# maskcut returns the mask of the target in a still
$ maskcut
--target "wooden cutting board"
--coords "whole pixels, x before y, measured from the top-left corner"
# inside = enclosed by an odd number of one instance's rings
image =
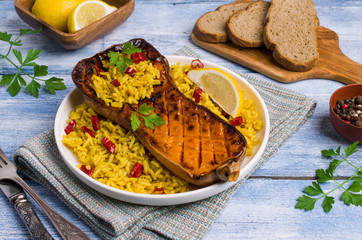
[[[205,49],[235,62],[246,67],[265,75],[278,81],[286,83],[294,82],[305,79],[319,78],[335,80],[348,84],[362,84],[362,65],[351,60],[343,54],[339,47],[339,39],[337,34],[333,31],[325,27],[319,26],[317,34],[318,38],[318,46],[319,58],[315,66],[310,70],[306,72],[298,72],[286,70],[273,59],[272,52],[264,47],[260,48],[245,48],[239,47],[231,43],[209,43],[199,40],[192,33],[191,38],[196,44]]]

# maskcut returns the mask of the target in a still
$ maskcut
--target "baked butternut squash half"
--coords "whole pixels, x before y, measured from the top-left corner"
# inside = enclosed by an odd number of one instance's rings
[[[163,119],[165,123],[152,129],[146,126],[144,120],[140,118],[141,124],[134,133],[149,151],[167,168],[176,175],[190,183],[200,186],[206,186],[219,181],[234,181],[238,179],[241,163],[245,157],[246,147],[246,141],[243,135],[234,127],[227,122],[223,120],[206,108],[185,97],[177,88],[169,72],[169,64],[166,58],[159,53],[153,46],[143,39],[133,39],[128,42],[142,50],[141,54],[148,60],[160,71],[160,84],[155,85],[151,97],[140,100],[138,104],[124,104],[120,107],[113,107],[99,98],[91,85],[91,79],[95,68],[102,70],[102,60],[109,60],[108,52],[122,52],[124,44],[115,45],[91,57],[78,62],[72,73],[72,77],[75,84],[79,89],[88,105],[94,109],[97,113],[117,123],[125,129],[132,130],[131,121],[131,113],[138,110],[141,105],[145,103],[153,107],[155,113]]]

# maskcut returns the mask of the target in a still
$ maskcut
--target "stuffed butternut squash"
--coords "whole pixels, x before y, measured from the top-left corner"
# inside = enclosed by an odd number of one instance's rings
[[[133,129],[135,134],[146,148],[167,168],[176,175],[190,183],[200,186],[210,185],[218,181],[233,181],[237,180],[242,162],[245,156],[246,148],[246,141],[243,135],[234,127],[204,107],[187,98],[177,89],[169,71],[169,65],[167,59],[163,56],[150,44],[142,39],[133,39],[126,43],[113,46],[91,57],[78,62],[72,73],[72,77],[75,84],[80,90],[87,104],[99,114],[130,130]],[[136,74],[134,70],[123,64],[130,60],[134,62],[145,61],[149,62],[145,70],[154,72],[148,68],[154,68],[158,71],[155,75],[157,79],[151,81],[151,90],[144,94],[137,93],[138,98],[124,101],[120,104],[117,100],[110,100],[95,90],[99,87],[92,76],[97,75],[109,83],[119,86],[131,84],[133,80],[122,81],[106,78],[101,73],[109,70],[104,67],[105,62],[112,62],[129,74],[132,75]],[[136,130],[133,125],[132,119],[141,106],[149,106],[157,116],[163,119],[162,124],[151,125],[146,119],[140,117]],[[130,56],[124,48],[138,48],[137,54]],[[134,93],[138,88],[125,88],[124,94]],[[148,87],[144,85],[139,87]]]

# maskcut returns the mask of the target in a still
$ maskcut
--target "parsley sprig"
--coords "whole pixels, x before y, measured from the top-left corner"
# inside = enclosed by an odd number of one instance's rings
[[[20,38],[21,36],[26,35],[38,33],[43,29],[41,28],[37,30],[27,29],[20,29],[18,36],[14,40],[12,34],[5,32],[0,32],[0,40],[6,42],[10,44],[9,48],[6,54],[0,54],[0,60],[3,59],[7,60],[16,70],[16,74],[9,74],[3,75],[0,82],[0,86],[8,86],[7,90],[11,96],[16,96],[19,92],[21,90],[21,86],[26,86],[26,92],[32,95],[37,98],[39,95],[39,90],[41,87],[40,81],[44,82],[46,87],[53,96],[57,90],[61,90],[66,89],[62,79],[54,77],[45,80],[38,77],[45,77],[48,73],[48,67],[44,65],[39,65],[34,62],[39,56],[41,49],[29,49],[25,58],[23,58],[21,51],[20,51],[12,47],[17,46],[22,46]],[[23,68],[28,66],[33,67],[33,73],[32,75],[23,70]],[[9,55],[10,55],[11,51],[20,65],[15,64],[14,60],[11,60]],[[27,76],[32,80],[28,84],[23,77],[23,76]]]
[[[166,122],[161,117],[156,114],[151,112],[155,109],[153,107],[148,105],[144,102],[139,108],[137,112],[133,111],[130,112],[132,112],[131,119],[130,117],[131,121],[132,131],[136,131],[141,124],[139,117],[143,118],[145,123],[145,126],[154,129],[154,125],[159,126],[163,125]]]
[[[119,52],[109,51],[108,55],[110,59],[110,63],[113,65],[116,65],[123,74],[128,66],[133,64],[133,63],[132,59],[128,58],[125,58],[125,55],[130,55],[137,52],[142,52],[142,50],[133,45],[129,42],[126,42],[123,47],[123,49],[121,53]]]
[[[136,131],[141,124],[140,117],[145,121],[145,126],[154,129],[154,126],[161,126],[166,122],[162,118],[155,113],[153,113],[154,109],[153,107],[143,103],[137,111],[131,111],[131,126],[133,131]],[[109,51],[108,56],[112,65],[116,65],[119,70],[124,73],[126,71],[127,67],[133,64],[133,60],[128,56],[137,52],[139,53],[143,51],[139,48],[133,45],[129,42],[125,42],[123,47],[122,52]]]
[[[362,191],[362,166],[358,168],[347,159],[351,155],[357,151],[358,142],[355,142],[344,150],[344,157],[341,153],[341,149],[340,145],[336,150],[331,149],[327,150],[322,150],[321,152],[323,156],[328,158],[335,157],[340,159],[333,159],[330,163],[328,169],[320,169],[316,170],[317,182],[312,182],[312,185],[306,187],[302,190],[308,195],[303,195],[297,199],[297,202],[295,207],[299,209],[310,210],[314,209],[315,203],[320,199],[324,198],[324,199],[321,205],[325,212],[329,212],[332,208],[335,201],[334,197],[328,195],[338,189],[344,190],[342,194],[339,199],[349,206],[351,204],[358,206],[362,206],[362,194],[359,193]],[[356,170],[354,174],[346,180],[342,181],[337,181],[334,177],[334,173],[336,168],[343,162],[348,164]],[[320,183],[330,182],[331,181],[338,185],[333,189],[329,191],[323,191],[321,187]],[[347,186],[345,184],[352,182],[352,183]]]

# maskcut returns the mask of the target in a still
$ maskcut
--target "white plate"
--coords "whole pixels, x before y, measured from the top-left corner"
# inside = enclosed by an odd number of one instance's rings
[[[187,203],[203,199],[219,193],[233,186],[237,182],[222,182],[184,193],[161,195],[157,195],[133,193],[108,186],[99,182],[83,173],[78,167],[78,157],[62,143],[62,138],[68,117],[70,112],[75,109],[76,105],[81,104],[84,100],[79,90],[75,88],[68,94],[62,102],[57,112],[54,126],[56,142],[61,155],[69,168],[79,179],[92,188],[110,197],[127,202],[145,205],[173,205]],[[240,172],[239,180],[246,176],[260,160],[261,156],[265,149],[268,139],[270,125],[268,111],[263,100],[253,86],[243,78],[231,71],[219,65],[209,62],[205,60],[201,60],[206,67],[211,67],[218,68],[226,72],[235,78],[245,92],[245,98],[252,99],[263,122],[263,128],[256,134],[261,141],[258,145],[254,147],[254,156],[246,157],[242,165]],[[166,56],[170,65],[181,63],[181,65],[190,64],[194,58],[178,56]]]

